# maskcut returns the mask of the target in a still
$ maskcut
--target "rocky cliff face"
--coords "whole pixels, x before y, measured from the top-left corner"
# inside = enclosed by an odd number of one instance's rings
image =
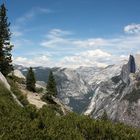
[[[123,122],[127,124],[135,126],[139,126],[140,124],[140,81],[137,80],[137,76],[139,72],[137,73],[135,73],[135,63],[134,58],[133,60],[131,55],[130,58],[127,64],[122,65],[122,69],[118,69],[118,73],[117,76],[114,72],[114,75],[110,78],[107,80],[101,82],[97,87],[90,103],[90,104],[87,109],[84,113],[92,116],[95,118],[97,118],[101,117],[104,111],[106,111],[108,115],[109,118],[114,121],[118,121]]]
[[[92,96],[91,92],[91,88],[90,87],[86,81],[78,71],[79,70],[67,69],[63,69],[59,68],[54,70],[54,74],[56,79],[58,92],[58,96],[65,104],[70,106],[74,111],[78,112],[82,112],[86,105],[87,106],[89,103],[90,99]]]
[[[63,69],[59,68],[54,70],[54,74],[56,79],[57,84],[58,94],[59,98],[66,104],[70,106],[74,111],[81,113],[85,110],[90,103],[93,96],[98,88],[98,86],[103,84],[104,81],[107,81],[113,77],[119,75],[122,68],[122,66],[118,65],[112,65],[105,68],[105,69],[89,67],[81,67],[77,69]]]
[[[131,125],[138,126],[140,125],[140,86],[140,81],[138,81],[138,76],[140,73],[137,71],[136,73],[136,66],[134,57],[130,55],[129,61],[118,65],[112,65],[107,67],[103,69],[95,68],[87,68],[83,67],[76,69],[63,69],[59,68],[54,71],[54,74],[56,78],[57,82],[59,97],[62,101],[73,109],[73,110],[86,115],[90,115],[95,118],[100,118],[105,110],[106,111],[110,119],[114,121],[118,121],[126,123]]]
[[[58,92],[58,96],[64,104],[68,105],[74,111],[88,115],[92,116],[94,118],[100,118],[105,110],[109,118],[114,121],[118,121],[123,122],[130,125],[136,126],[140,126],[140,77],[139,66],[136,67],[134,56],[130,55],[129,61],[125,61],[117,65],[111,65],[105,68],[82,67],[76,69],[60,68],[53,68],[53,72],[56,79]]]

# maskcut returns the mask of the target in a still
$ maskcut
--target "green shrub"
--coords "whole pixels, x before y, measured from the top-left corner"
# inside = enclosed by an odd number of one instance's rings
[[[46,93],[46,95],[45,93],[42,97],[42,100],[49,104],[56,104],[56,102],[54,102],[53,98],[52,100],[52,95],[50,95]]]
[[[24,108],[21,107],[16,104],[13,99],[8,90],[1,84],[0,85],[0,139],[3,140],[139,140],[140,136],[140,130],[138,129],[127,126],[121,123],[115,123],[115,124],[109,121],[95,120],[91,119],[89,116],[79,115],[75,113],[70,113],[65,116],[57,116],[56,113],[55,109],[51,106],[44,106],[39,110],[37,110],[34,106],[30,105],[28,105]]]
[[[43,93],[44,89],[42,88],[40,88],[36,87],[35,91],[38,93]]]
[[[24,106],[28,105],[29,103],[27,99],[26,95],[23,95],[18,86],[18,85],[13,79],[9,78],[8,77],[8,81],[11,87],[11,91],[17,96],[17,98],[23,105]]]
[[[13,80],[14,82],[18,82],[20,84],[25,84],[25,79],[21,78],[18,77],[12,74],[12,75],[7,76],[7,78]]]

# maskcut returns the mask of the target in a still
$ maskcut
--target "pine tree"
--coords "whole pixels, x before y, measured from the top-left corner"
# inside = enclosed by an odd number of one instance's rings
[[[50,72],[47,84],[46,89],[47,87],[47,94],[50,95],[56,96],[57,95],[57,91],[55,79],[51,70]]]
[[[7,9],[6,9],[4,4],[3,3],[0,7],[0,70],[3,74],[3,75],[7,76],[7,74],[11,72],[13,69],[13,67],[11,63],[12,63],[12,57],[11,52],[13,45],[11,45],[10,41],[11,35],[10,28],[9,30],[10,23],[8,21],[7,13]]]
[[[32,67],[30,67],[27,74],[26,79],[26,88],[30,91],[36,92],[35,91],[35,84],[36,82],[34,73]]]

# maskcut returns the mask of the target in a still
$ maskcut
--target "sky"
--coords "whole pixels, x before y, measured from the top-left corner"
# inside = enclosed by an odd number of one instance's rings
[[[5,0],[6,6],[8,10],[7,14],[8,16],[8,20],[11,24],[10,28],[12,33],[11,43],[15,45],[12,52],[13,56],[13,63],[20,64],[26,66],[33,66],[56,67],[66,67],[73,68],[81,66],[98,67],[104,67],[110,64],[118,63],[123,60],[128,58],[130,54],[134,55],[140,52],[140,0]],[[1,4],[3,1],[1,0]]]

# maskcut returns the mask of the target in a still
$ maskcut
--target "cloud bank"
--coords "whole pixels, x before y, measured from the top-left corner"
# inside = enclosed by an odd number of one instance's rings
[[[124,32],[125,34],[120,35],[116,37],[108,38],[104,38],[100,37],[96,38],[93,37],[84,39],[74,37],[75,33],[72,31],[65,30],[57,28],[52,29],[47,32],[38,43],[39,44],[34,44],[34,41],[23,38],[24,39],[17,40],[14,42],[15,46],[21,47],[22,48],[24,43],[24,45],[32,46],[35,45],[39,48],[38,50],[34,52],[34,55],[30,55],[31,54],[33,53],[32,50],[29,50],[29,54],[28,56],[18,56],[14,57],[14,63],[27,66],[31,66],[58,67],[65,67],[74,68],[82,66],[95,67],[105,67],[110,64],[113,64],[118,63],[123,60],[128,58],[129,54],[135,54],[139,52],[140,42],[140,24],[129,24],[131,25],[126,25],[124,28]],[[32,19],[35,15],[35,11],[33,10],[21,18],[17,20],[19,22],[24,21],[28,19]],[[17,30],[15,30],[14,35],[17,38],[22,36],[23,34]],[[38,9],[38,12],[48,13],[49,11],[46,9]],[[45,52],[41,54],[43,55],[39,55],[40,52]],[[47,52],[46,54],[44,53]]]

